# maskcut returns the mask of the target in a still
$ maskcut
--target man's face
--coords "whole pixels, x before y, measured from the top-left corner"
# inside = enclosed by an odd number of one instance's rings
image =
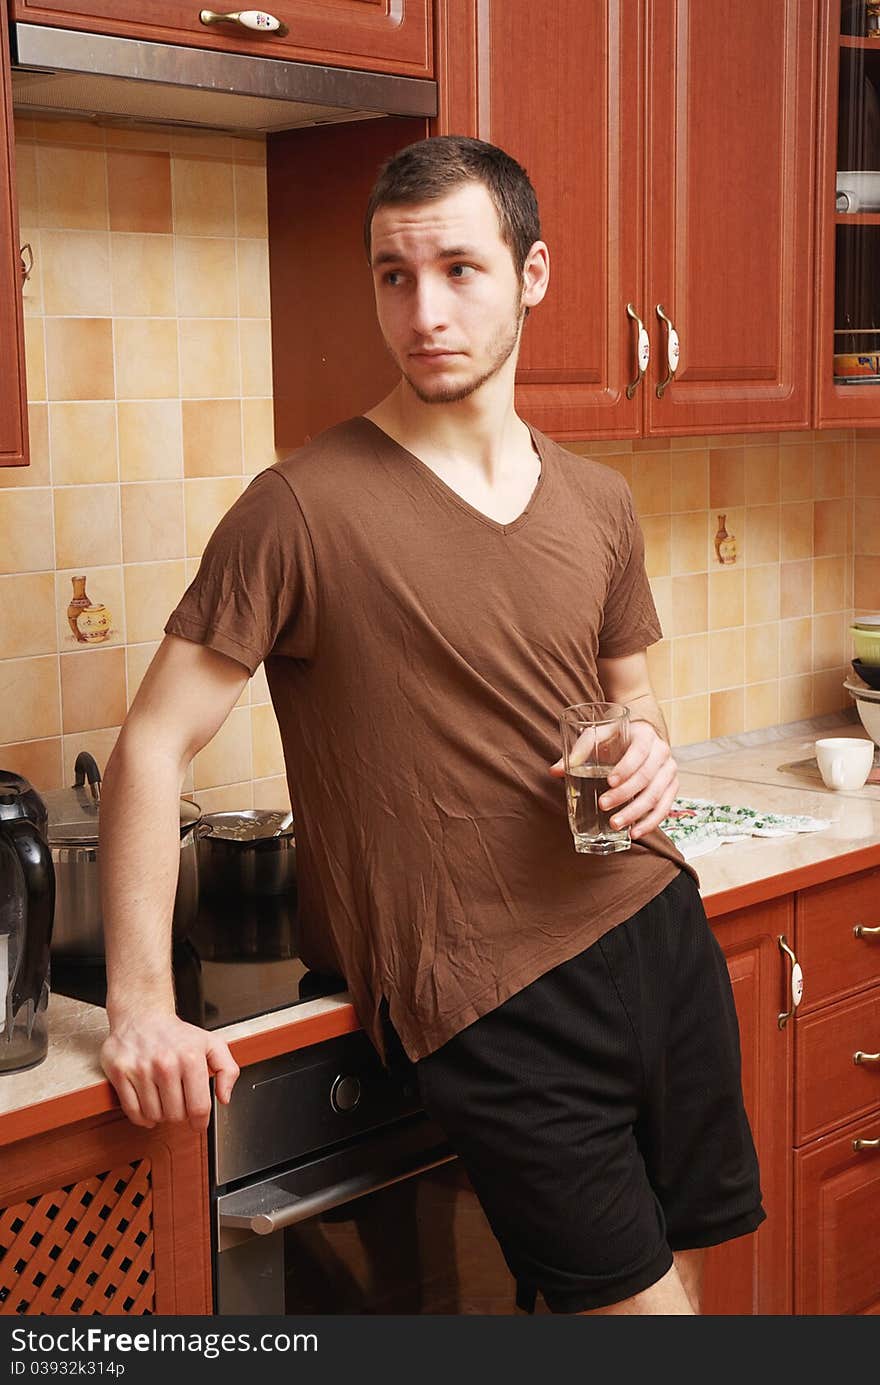
[[[517,273],[509,246],[502,239],[497,211],[484,184],[467,181],[445,197],[420,204],[396,204],[378,208],[371,227],[371,256],[378,320],[389,351],[417,397],[424,403],[451,403],[466,399],[508,364],[513,371],[524,309],[523,280]]]

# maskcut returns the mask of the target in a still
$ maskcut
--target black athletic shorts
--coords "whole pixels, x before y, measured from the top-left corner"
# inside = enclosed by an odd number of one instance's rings
[[[764,1220],[757,1160],[741,1092],[739,1032],[727,968],[691,875],[682,871],[658,896],[579,955],[549,971],[416,1064],[422,1102],[460,1157],[518,1286],[521,1307],[538,1289],[552,1312],[570,1313],[609,1306],[653,1285],[670,1269],[673,1251],[710,1246],[752,1231]]]

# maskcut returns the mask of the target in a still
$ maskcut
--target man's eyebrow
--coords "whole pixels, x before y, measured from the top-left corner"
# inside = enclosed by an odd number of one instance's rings
[[[441,248],[437,253],[435,258],[440,260],[475,258],[478,253],[474,246],[454,246],[446,248]],[[388,250],[377,253],[371,260],[372,267],[377,268],[389,264],[403,263],[406,257],[395,251]]]

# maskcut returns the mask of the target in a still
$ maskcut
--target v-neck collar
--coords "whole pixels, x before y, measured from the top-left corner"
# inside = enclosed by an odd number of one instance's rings
[[[547,478],[547,456],[535,430],[526,422],[531,438],[533,447],[540,461],[540,473],[534,488],[524,508],[516,518],[509,522],[502,524],[472,505],[422,460],[370,419],[361,414],[361,421],[381,436],[386,444],[398,450],[423,476],[432,487],[457,507],[481,523],[500,534],[507,535],[517,531],[527,523],[546,488]]]

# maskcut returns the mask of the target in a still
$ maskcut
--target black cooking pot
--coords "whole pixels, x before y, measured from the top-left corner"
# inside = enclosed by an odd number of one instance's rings
[[[236,901],[269,898],[296,898],[296,845],[291,813],[280,810],[249,809],[205,814],[196,827],[200,888],[204,898],[222,902],[228,908]]]

